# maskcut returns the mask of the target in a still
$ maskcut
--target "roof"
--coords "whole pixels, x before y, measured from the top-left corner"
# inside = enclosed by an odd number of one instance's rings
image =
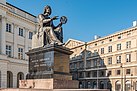
[[[70,41],[74,41],[79,42],[83,44],[86,43],[78,40],[72,39],[67,39],[69,40],[65,43],[65,47]]]
[[[28,12],[17,7],[7,2],[6,3],[6,4],[11,6],[24,12],[36,18],[36,16]]]

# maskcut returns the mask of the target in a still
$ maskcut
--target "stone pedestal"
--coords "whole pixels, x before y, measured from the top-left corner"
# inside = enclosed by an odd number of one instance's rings
[[[26,53],[29,57],[29,74],[27,76],[27,80],[21,80],[20,83],[20,88],[29,88],[46,89],[74,89],[78,88],[80,82],[72,80],[72,77],[70,73],[69,72],[69,55],[72,54],[72,50],[71,52],[68,48],[58,45],[46,45],[48,46],[33,49]]]
[[[33,49],[26,53],[29,57],[29,74],[27,76],[28,79],[45,79],[50,78],[59,79],[72,80],[72,78],[69,72],[69,56],[72,52],[67,48],[62,46],[56,45],[50,45],[48,46],[42,47]]]

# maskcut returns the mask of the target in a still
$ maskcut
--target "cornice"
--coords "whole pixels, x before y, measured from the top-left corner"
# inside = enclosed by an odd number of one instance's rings
[[[8,14],[19,19],[23,20],[32,24],[35,25],[37,22],[32,21],[28,19],[17,14],[10,11],[7,11],[7,15]]]
[[[87,43],[88,45],[94,43],[108,39],[115,37],[119,35],[122,35],[127,33],[130,32],[137,30],[137,27],[132,27],[127,29],[126,29],[119,32],[117,32],[113,34],[111,34],[105,37],[99,38],[99,39],[88,42]]]

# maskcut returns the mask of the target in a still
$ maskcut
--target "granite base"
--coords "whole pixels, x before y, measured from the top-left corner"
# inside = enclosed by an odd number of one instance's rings
[[[27,80],[20,80],[19,88],[27,88],[42,89],[75,89],[79,88],[79,82],[75,80],[67,80],[53,79],[29,79]]]

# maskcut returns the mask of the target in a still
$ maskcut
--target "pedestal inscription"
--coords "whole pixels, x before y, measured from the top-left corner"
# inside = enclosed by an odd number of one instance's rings
[[[53,76],[52,77],[53,71],[54,57],[54,52],[52,51],[48,52],[43,53],[45,52],[35,53],[29,56],[29,61],[30,59],[29,64],[29,71],[28,78],[45,78],[46,75],[46,78],[52,78]]]

